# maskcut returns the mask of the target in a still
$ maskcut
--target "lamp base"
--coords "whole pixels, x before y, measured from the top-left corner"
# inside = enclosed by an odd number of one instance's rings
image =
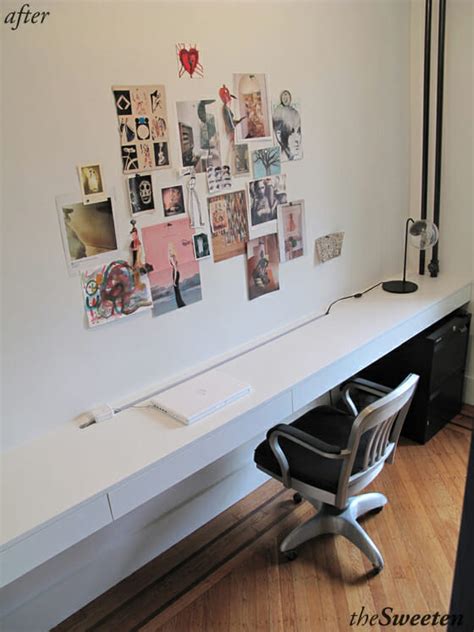
[[[414,292],[418,289],[418,285],[414,283],[409,281],[397,280],[383,282],[382,286],[383,290],[393,293],[397,293],[401,294]]]

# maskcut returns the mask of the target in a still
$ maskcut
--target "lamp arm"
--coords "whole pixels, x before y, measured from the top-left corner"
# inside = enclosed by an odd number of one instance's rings
[[[406,222],[405,235],[404,257],[403,279],[403,283],[407,282],[406,281],[406,277],[407,255],[407,246],[408,230],[409,224],[410,222],[415,223],[413,218],[409,217]]]

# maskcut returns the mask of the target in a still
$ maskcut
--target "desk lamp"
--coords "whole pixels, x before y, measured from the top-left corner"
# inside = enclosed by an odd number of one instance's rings
[[[389,292],[402,294],[415,292],[418,288],[417,284],[406,280],[407,252],[408,236],[410,236],[410,244],[420,250],[424,250],[438,243],[439,233],[437,226],[433,223],[427,220],[420,220],[416,221],[412,218],[408,218],[406,223],[405,236],[404,259],[403,276],[403,280],[397,280],[387,281],[382,284],[383,289]]]

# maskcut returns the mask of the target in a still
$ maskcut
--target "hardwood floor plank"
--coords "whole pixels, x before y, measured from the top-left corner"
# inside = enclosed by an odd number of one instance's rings
[[[289,562],[279,554],[279,543],[290,530],[315,514],[309,503],[293,504],[292,493],[275,481],[270,481],[110,590],[57,627],[57,631],[148,632],[311,632],[315,630],[348,631],[352,612],[358,614],[363,605],[366,613],[375,614],[388,605],[396,612],[419,613],[448,610],[466,472],[468,448],[472,433],[468,426],[472,420],[461,414],[424,446],[403,439],[400,443],[394,464],[386,466],[367,491],[381,491],[390,500],[381,513],[363,518],[360,522],[380,549],[385,561],[384,571],[374,578],[367,575],[372,565],[359,550],[341,536],[323,536],[301,545],[296,561]],[[371,630],[387,629],[374,625]]]

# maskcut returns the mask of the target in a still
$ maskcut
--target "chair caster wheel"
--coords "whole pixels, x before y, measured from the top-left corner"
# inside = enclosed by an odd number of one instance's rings
[[[375,515],[381,512],[383,508],[383,506],[373,509],[370,513],[371,515]]]
[[[298,554],[296,550],[288,550],[290,551],[286,551],[283,553],[287,560],[290,561],[291,561],[295,560],[298,556]]]
[[[379,566],[373,566],[373,568],[370,574],[372,577],[375,576],[379,575],[383,569],[383,565]]]
[[[293,496],[293,500],[295,504],[298,504],[302,502],[302,496],[297,491]]]

